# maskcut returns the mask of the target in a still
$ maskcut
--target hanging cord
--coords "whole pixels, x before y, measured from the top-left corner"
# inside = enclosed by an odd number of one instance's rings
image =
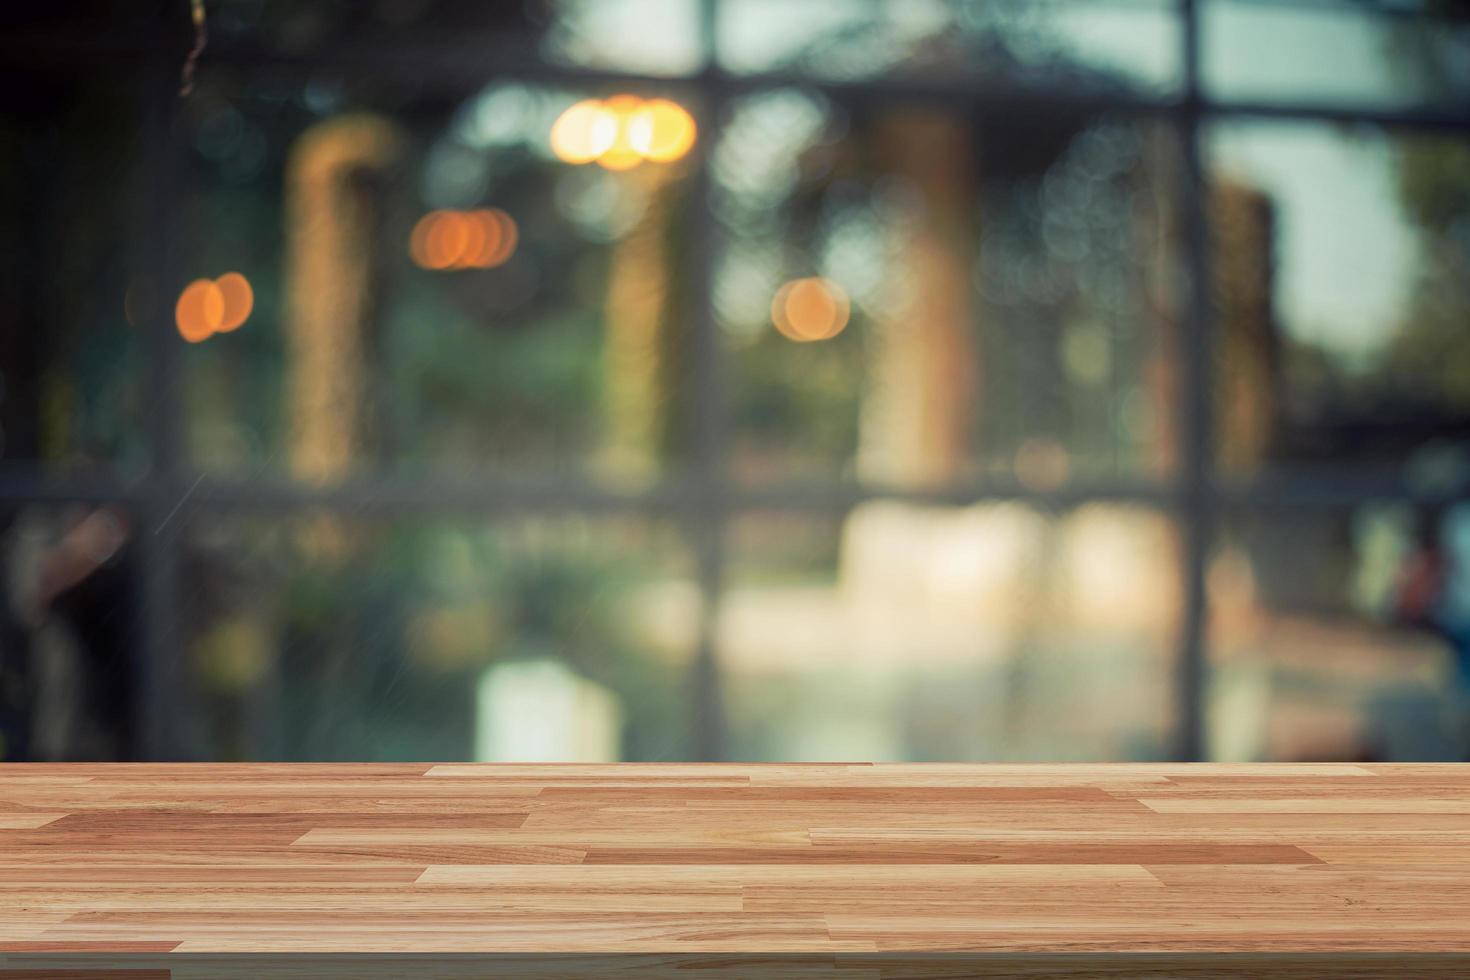
[[[183,64],[181,78],[180,98],[187,96],[193,91],[194,75],[196,64],[207,43],[207,33],[204,0],[190,0],[191,15],[194,32],[194,42]]]

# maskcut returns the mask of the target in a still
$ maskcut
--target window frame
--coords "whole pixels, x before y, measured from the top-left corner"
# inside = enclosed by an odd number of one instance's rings
[[[325,487],[259,478],[208,478],[190,467],[182,448],[179,346],[166,310],[142,329],[151,400],[145,422],[151,468],[135,482],[52,476],[10,465],[0,467],[0,505],[81,502],[124,506],[136,514],[142,579],[141,660],[135,707],[142,722],[135,754],[146,761],[192,758],[176,727],[185,661],[179,630],[181,532],[193,518],[227,512],[290,514],[312,511],[379,517],[464,515],[491,519],[518,513],[618,513],[671,516],[681,524],[694,556],[703,600],[697,648],[689,679],[690,761],[718,761],[728,757],[715,622],[727,566],[725,531],[733,519],[754,512],[807,513],[839,518],[863,501],[880,499],[956,504],[1013,499],[1057,510],[1102,500],[1156,507],[1178,523],[1183,606],[1175,648],[1170,755],[1181,762],[1207,759],[1204,718],[1208,687],[1206,573],[1217,526],[1227,514],[1399,500],[1422,506],[1466,499],[1463,491],[1425,491],[1394,470],[1356,472],[1347,482],[1323,473],[1296,472],[1238,479],[1220,476],[1215,458],[1214,321],[1210,293],[1210,219],[1204,202],[1211,180],[1201,133],[1215,120],[1254,119],[1371,123],[1388,130],[1470,133],[1470,106],[1463,111],[1283,101],[1266,103],[1213,99],[1200,85],[1206,0],[1171,0],[1179,25],[1181,80],[1177,94],[1159,96],[1106,91],[1016,90],[981,81],[898,78],[840,83],[785,74],[733,75],[717,66],[717,0],[699,0],[704,67],[692,76],[663,77],[580,69],[497,49],[492,59],[463,37],[446,53],[442,44],[349,45],[320,57],[291,57],[217,43],[203,57],[244,70],[303,71],[322,67],[422,81],[430,65],[435,83],[467,95],[499,76],[583,87],[651,86],[687,96],[702,131],[695,152],[690,214],[690,382],[696,392],[688,468],[641,490],[620,490],[581,480],[494,474],[474,479],[366,476]],[[787,86],[816,91],[840,105],[899,100],[969,111],[993,105],[1029,112],[1064,106],[1153,116],[1173,128],[1183,155],[1178,187],[1184,284],[1180,305],[1177,466],[1166,477],[1072,483],[1049,491],[982,479],[922,490],[835,481],[747,488],[728,482],[724,469],[731,428],[726,350],[711,302],[711,278],[720,243],[704,152],[717,141],[725,106],[746,93]],[[177,52],[140,32],[121,38],[67,37],[50,48],[3,38],[0,48],[14,72],[63,70],[68,56],[124,65],[144,77],[144,213],[151,218],[132,231],[137,275],[156,282],[179,282],[180,254],[168,221],[188,150],[181,126]],[[1332,9],[1321,0],[1292,0],[1305,9]]]

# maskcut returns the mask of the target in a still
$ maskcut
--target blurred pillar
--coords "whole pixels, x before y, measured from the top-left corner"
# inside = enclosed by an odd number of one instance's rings
[[[1225,183],[1215,189],[1210,203],[1214,220],[1215,277],[1218,350],[1216,393],[1217,447],[1221,468],[1231,471],[1250,471],[1263,462],[1276,428],[1278,401],[1277,366],[1277,338],[1272,307],[1274,210],[1267,194],[1241,184]]]
[[[1279,339],[1274,310],[1274,209],[1269,197],[1257,189],[1226,181],[1213,190],[1209,206],[1213,220],[1214,289],[1212,299],[1216,320],[1215,406],[1217,463],[1224,471],[1239,473],[1254,471],[1269,452],[1279,424]],[[1156,353],[1148,369],[1157,425],[1154,442],[1154,463],[1165,472],[1182,459],[1177,411],[1183,351],[1178,334],[1179,320],[1171,301],[1161,300],[1156,306],[1159,331]],[[1153,259],[1167,265],[1171,251],[1162,248]],[[1153,164],[1161,174],[1168,168],[1159,155]]]
[[[1178,414],[1181,365],[1183,354],[1181,311],[1186,293],[1181,276],[1183,219],[1175,190],[1182,180],[1178,146],[1173,131],[1151,131],[1141,140],[1144,173],[1133,206],[1133,220],[1138,227],[1154,227],[1145,253],[1139,257],[1143,293],[1147,298],[1149,333],[1145,349],[1142,380],[1149,404],[1150,426],[1141,446],[1146,468],[1158,474],[1174,473],[1181,464],[1180,429]]]
[[[882,483],[929,483],[961,477],[965,462],[973,456],[972,437],[979,370],[975,331],[974,268],[976,192],[972,131],[967,122],[942,113],[909,111],[884,117],[873,136],[888,171],[918,189],[917,201],[895,229],[891,251],[895,258],[890,274],[902,299],[895,313],[873,319],[870,387],[862,404],[859,427],[858,469],[862,479]]]
[[[285,326],[288,356],[287,407],[291,475],[311,482],[326,482],[344,477],[364,449],[371,393],[368,389],[377,291],[376,263],[381,205],[376,180],[396,161],[400,140],[395,126],[379,117],[364,114],[336,117],[310,128],[294,143],[286,168],[286,221]]]
[[[644,195],[647,205],[642,218],[615,246],[611,256],[606,297],[603,369],[604,415],[606,421],[602,465],[611,477],[644,482],[655,474],[673,394],[669,389],[670,356],[667,320],[669,285],[669,201],[670,167],[644,164],[619,177],[628,183],[627,192]]]

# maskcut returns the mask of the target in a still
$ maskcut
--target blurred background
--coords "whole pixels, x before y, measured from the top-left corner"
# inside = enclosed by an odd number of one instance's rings
[[[1470,750],[1470,4],[1445,0],[627,0],[13,0],[0,17],[0,759],[269,760],[1445,760]]]

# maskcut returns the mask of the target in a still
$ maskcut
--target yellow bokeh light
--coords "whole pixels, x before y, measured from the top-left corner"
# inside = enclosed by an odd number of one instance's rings
[[[613,142],[597,157],[598,164],[607,169],[617,171],[630,169],[643,161],[643,155],[633,144],[631,138],[631,121],[643,106],[642,100],[633,95],[618,95],[603,102],[603,109],[615,123]]]
[[[628,170],[644,161],[671,162],[687,154],[695,142],[697,130],[692,116],[678,104],[665,99],[645,100],[629,93],[602,100],[586,100],[576,103],[561,114],[551,128],[550,140],[553,153],[564,162],[582,164],[594,161],[608,170]]]
[[[621,123],[624,122],[645,105],[643,98],[629,94],[619,94],[602,101],[602,108]]]
[[[846,293],[835,283],[820,276],[791,280],[780,288],[773,299],[771,313],[773,322],[779,332],[789,339],[800,342],[811,342],[829,339],[838,335],[847,325],[850,315],[850,303]]]
[[[591,162],[609,150],[616,141],[620,127],[617,116],[600,100],[590,99],[576,103],[561,114],[552,126],[550,140],[553,153],[564,162],[578,164]]]
[[[643,157],[629,145],[624,143],[614,145],[597,158],[597,163],[605,169],[616,171],[624,171],[636,166],[643,161]]]
[[[182,292],[176,306],[176,326],[181,336],[190,343],[199,343],[218,331],[224,321],[226,305],[224,294],[216,282],[206,279],[199,279],[189,284]]]
[[[214,281],[223,300],[223,312],[220,324],[217,328],[218,332],[230,332],[241,326],[249,316],[253,308],[253,290],[245,276],[236,272],[228,272]]]
[[[696,128],[694,120],[684,108],[668,100],[656,99],[645,103],[633,112],[627,123],[628,139],[633,148],[646,159],[656,162],[670,162],[681,158],[689,152],[695,142]]]

